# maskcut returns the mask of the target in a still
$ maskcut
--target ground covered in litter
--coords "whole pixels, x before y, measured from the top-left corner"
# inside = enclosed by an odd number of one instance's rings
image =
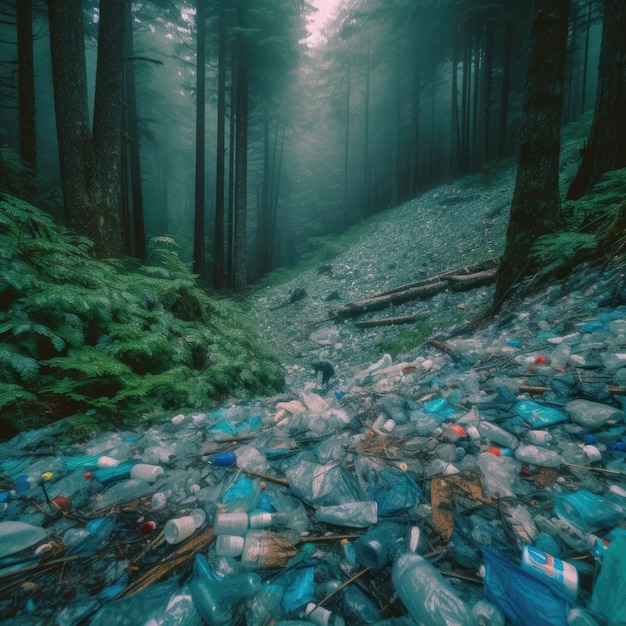
[[[457,267],[467,248],[486,247],[478,261],[496,255],[507,217],[500,213],[509,200],[510,180],[463,205],[443,188],[398,209],[354,250],[286,285],[265,289],[251,296],[251,316],[286,364],[288,386],[280,396],[226,405],[215,411],[171,414],[165,421],[132,431],[104,434],[83,444],[60,448],[54,435],[66,422],[20,435],[0,446],[0,619],[6,624],[250,625],[342,624],[617,624],[626,621],[625,579],[626,443],[623,402],[626,397],[626,296],[623,261],[581,266],[570,276],[546,287],[528,283],[496,318],[468,333],[459,325],[439,329],[429,341],[393,356],[383,350],[385,340],[404,331],[394,326],[363,327],[328,314],[341,305]],[[405,302],[358,319],[413,314],[484,310],[492,294],[489,283],[468,291],[444,290],[425,300]],[[434,218],[441,211],[468,228],[449,246],[443,245],[446,231]],[[312,362],[329,362],[334,374],[326,384],[312,370]],[[289,298],[300,287],[306,292],[302,298]]]

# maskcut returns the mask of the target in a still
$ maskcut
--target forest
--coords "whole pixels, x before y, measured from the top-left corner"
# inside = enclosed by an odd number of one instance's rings
[[[486,176],[498,163],[515,161],[518,169],[505,253],[500,267],[493,310],[497,310],[516,280],[533,269],[527,249],[539,237],[567,231],[570,243],[589,249],[589,221],[594,221],[597,255],[623,242],[626,202],[609,216],[581,218],[567,201],[578,201],[605,173],[626,167],[626,10],[620,0],[489,0],[343,0],[314,41],[306,31],[315,7],[304,0],[107,0],[2,0],[0,157],[3,227],[20,255],[37,240],[42,257],[52,252],[41,245],[42,232],[66,227],[75,268],[91,259],[154,279],[157,271],[145,264],[160,255],[170,266],[158,270],[180,282],[164,290],[162,303],[180,321],[204,319],[210,307],[203,292],[238,295],[279,268],[292,267],[325,242],[365,220],[438,185],[469,175]],[[153,346],[129,349],[130,336],[103,330],[108,318],[118,322],[115,304],[97,320],[95,301],[64,321],[65,335],[51,322],[20,308],[30,327],[18,326],[15,308],[26,290],[27,274],[7,251],[2,261],[0,337],[3,363],[11,363],[4,382],[14,390],[1,398],[0,407],[13,407],[26,391],[23,383],[58,368],[68,372],[68,348],[85,344],[110,354],[106,385],[85,389],[85,369],[64,390],[80,403],[97,395],[110,410],[128,376],[164,375],[170,358],[198,372],[220,359],[199,355],[206,337],[197,337],[175,355]],[[572,181],[559,181],[560,129],[594,111],[589,137],[580,147],[579,171]],[[221,380],[203,381],[202,394],[226,389],[240,374],[232,372]],[[41,290],[41,265],[28,288]],[[280,374],[271,369],[266,383],[279,386]],[[60,271],[54,278],[58,286],[69,278]],[[121,341],[114,352],[106,342]]]

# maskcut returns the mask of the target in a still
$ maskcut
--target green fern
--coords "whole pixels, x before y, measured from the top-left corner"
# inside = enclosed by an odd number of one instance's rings
[[[0,389],[0,409],[6,406],[14,405],[24,401],[34,401],[38,398],[35,394],[28,391],[18,384],[4,384]]]
[[[0,346],[0,369],[3,373],[3,378],[8,382],[15,383],[19,380],[25,382],[33,381],[37,378],[39,371],[39,364],[35,358],[20,353],[16,347],[12,344],[2,343]]]
[[[595,251],[598,245],[596,235],[574,232],[560,232],[539,237],[533,245],[530,256],[534,263],[540,268],[539,275],[548,275],[562,268],[569,267],[583,255]]]

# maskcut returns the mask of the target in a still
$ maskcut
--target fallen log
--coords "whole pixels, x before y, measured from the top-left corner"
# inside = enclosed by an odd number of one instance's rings
[[[455,291],[462,291],[471,289],[488,284],[496,280],[497,268],[486,270],[468,275],[456,275],[445,277],[450,283],[450,288]]]
[[[371,311],[381,310],[390,306],[400,304],[414,300],[430,298],[448,289],[459,291],[467,290],[493,282],[496,276],[498,259],[490,259],[478,264],[459,268],[413,283],[375,294],[367,298],[347,304],[329,312],[327,319],[339,317],[352,317]]]
[[[427,299],[445,290],[449,284],[445,282],[438,281],[430,284],[405,290],[382,296],[376,296],[347,304],[329,313],[329,317],[349,317],[370,311],[381,310],[390,306],[418,299]]]
[[[381,318],[363,321],[354,323],[357,328],[367,328],[383,326],[413,323],[419,319],[419,315],[405,315],[403,316],[398,316],[385,318]]]

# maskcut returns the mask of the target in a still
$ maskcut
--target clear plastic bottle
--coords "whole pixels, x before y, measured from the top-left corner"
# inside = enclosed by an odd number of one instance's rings
[[[487,438],[491,441],[504,447],[513,448],[517,448],[519,444],[519,440],[516,436],[497,425],[487,421],[481,420],[476,426],[477,429],[481,436]]]
[[[243,601],[254,595],[261,587],[261,577],[255,573],[248,573],[221,580],[216,580],[204,577],[194,579],[188,584],[195,606],[202,617],[209,626],[227,626],[234,623],[239,609]]]
[[[404,548],[404,540],[405,530],[403,526],[392,522],[385,522],[376,526],[355,541],[354,545],[357,561],[362,565],[376,571],[381,569],[393,559],[398,551]]]
[[[392,568],[392,582],[398,596],[413,619],[422,626],[477,626],[478,622],[471,610],[455,593],[443,577],[431,563],[420,555],[412,553],[403,553],[396,558]]]

